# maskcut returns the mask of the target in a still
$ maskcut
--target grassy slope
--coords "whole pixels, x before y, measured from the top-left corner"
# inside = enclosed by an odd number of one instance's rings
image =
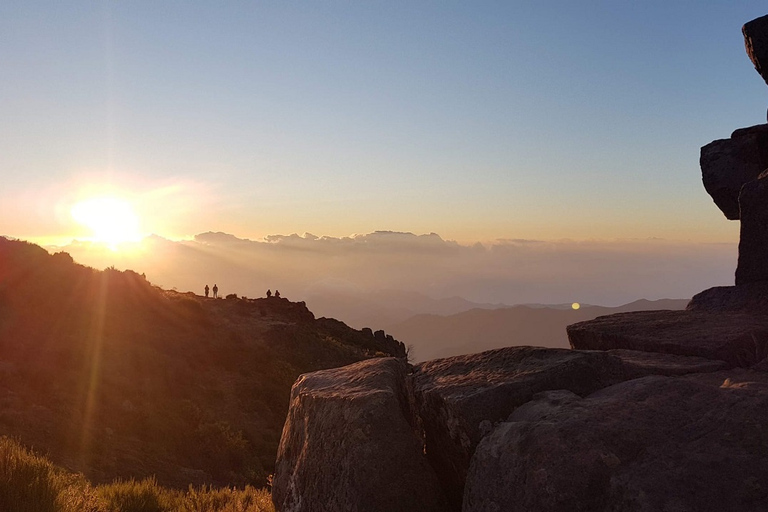
[[[97,271],[73,263],[67,254],[50,255],[36,245],[0,239],[0,434],[11,435],[47,454],[51,460],[96,482],[155,476],[160,484],[181,488],[191,485],[263,485],[272,468],[287,407],[290,388],[299,373],[346,364],[375,355],[405,355],[401,343],[352,329],[335,320],[317,319],[302,305],[282,299],[211,299],[157,289],[136,272]]]

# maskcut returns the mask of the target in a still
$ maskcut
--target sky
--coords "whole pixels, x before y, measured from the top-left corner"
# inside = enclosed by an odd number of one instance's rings
[[[529,2],[60,2],[10,1],[0,3],[0,161],[0,233],[36,241],[89,237],[89,228],[74,221],[71,206],[94,197],[118,197],[136,211],[139,232],[177,239],[217,230],[253,240],[276,234],[305,233],[338,237],[384,230],[431,233],[466,244],[504,239],[572,239],[659,238],[700,242],[736,242],[739,224],[725,220],[700,185],[699,147],[738,128],[765,122],[768,90],[745,54],[740,25],[767,12],[763,1]]]

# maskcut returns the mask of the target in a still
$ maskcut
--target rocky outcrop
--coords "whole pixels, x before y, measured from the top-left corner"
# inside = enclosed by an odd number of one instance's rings
[[[700,382],[693,378],[647,377],[618,384],[583,398],[566,391],[546,392],[519,408],[479,444],[469,471],[463,508],[464,512],[519,511],[705,511],[736,510],[745,512],[766,510],[768,506],[768,429],[768,376],[754,371],[750,382],[731,384],[726,373],[709,374],[709,382]]]
[[[768,178],[762,177],[768,168],[768,125],[760,125],[734,131],[730,139],[717,140],[701,148],[700,162],[704,187],[728,219],[741,219],[741,225],[738,263],[735,282],[736,286],[755,282],[768,281],[768,266],[764,265],[768,254]],[[742,29],[747,53],[759,74],[768,82],[768,15],[746,23]]]
[[[766,82],[768,85],[768,16],[763,16],[747,23],[743,26],[742,31],[744,37],[747,54],[754,65],[756,70]]]
[[[700,163],[703,185],[715,203],[728,219],[735,220],[740,218],[739,194],[743,185],[757,178],[768,166],[768,124],[735,130],[729,139],[716,140],[701,148]]]
[[[279,511],[349,512],[430,511],[446,511],[446,502],[436,478],[423,453],[423,445],[411,416],[405,376],[406,364],[400,359],[382,358],[364,361],[345,367],[302,375],[292,387],[289,414],[285,424],[278,452],[272,490],[274,503]]]
[[[735,312],[660,311],[624,313],[605,316],[568,326],[567,331],[570,344],[574,349],[597,350],[627,349],[661,353],[694,356],[726,362],[729,366],[750,367],[768,356],[768,317]]]

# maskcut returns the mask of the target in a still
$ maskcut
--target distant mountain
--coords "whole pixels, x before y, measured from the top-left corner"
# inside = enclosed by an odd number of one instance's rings
[[[430,314],[417,315],[401,322],[387,325],[386,330],[411,348],[411,357],[418,362],[461,354],[474,353],[507,346],[530,345],[564,349],[569,346],[565,329],[567,325],[609,314],[632,311],[667,309],[677,310],[685,308],[689,299],[665,299],[653,301],[642,299],[619,307],[583,306],[577,310],[559,304],[551,307],[540,305],[511,307],[495,309],[476,309],[446,316]]]
[[[306,301],[311,310],[319,316],[330,316],[342,319],[351,326],[356,328],[384,326],[398,323],[419,314],[450,315],[474,309],[494,309],[508,306],[501,304],[480,303],[472,302],[460,297],[436,299],[417,292],[401,290],[379,290],[366,293],[342,290],[333,290],[328,288],[307,294]]]
[[[248,300],[232,295],[220,300],[159,289],[135,271],[97,270],[76,264],[67,253],[50,254],[36,245],[0,238],[0,435],[8,435],[47,454],[51,460],[98,483],[120,478],[155,476],[162,485],[186,488],[190,484],[238,485],[251,484],[262,486],[273,469],[279,439],[287,411],[290,388],[300,373],[344,365],[378,355],[405,356],[404,346],[382,332],[357,331],[334,319],[316,318],[303,304],[276,298]]]

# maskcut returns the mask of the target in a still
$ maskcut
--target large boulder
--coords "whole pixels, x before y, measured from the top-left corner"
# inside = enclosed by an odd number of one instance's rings
[[[745,42],[746,51],[756,70],[768,84],[768,16],[763,16],[745,24],[742,29]]]
[[[704,187],[716,204],[728,219],[735,220],[740,218],[739,201],[739,194],[743,185],[757,178],[768,166],[768,124],[735,130],[729,139],[716,140],[701,148],[700,163]]]
[[[706,383],[692,377],[680,378],[653,376],[629,381],[598,391],[584,399],[566,390],[547,392],[519,408],[503,423],[481,441],[472,460],[466,483],[463,512],[529,511],[552,512],[742,511],[753,512],[768,510],[768,375],[752,371],[750,378],[738,383],[730,381],[728,373],[707,374]]]
[[[418,414],[424,427],[427,456],[443,485],[453,510],[460,510],[466,473],[472,456],[482,436],[490,431],[494,423],[504,420],[517,407],[528,401],[537,393],[544,390],[567,389],[579,395],[585,395],[624,379],[626,374],[621,358],[600,352],[580,352],[563,349],[549,349],[533,347],[510,347],[486,352],[429,361],[416,366],[413,376],[413,386]]]
[[[613,314],[567,326],[568,340],[574,349],[591,350],[625,349],[702,357],[709,359],[724,361],[730,366],[749,367],[763,360],[768,354],[768,316],[733,312],[687,311],[647,311]]]
[[[740,214],[741,221],[738,263],[735,275],[735,282],[736,286],[751,282],[768,281],[768,266],[765,262],[768,258],[768,178],[762,175],[759,179],[748,182],[742,188],[739,196]]]
[[[446,502],[435,475],[426,460],[411,412],[406,377],[408,367],[403,361],[394,357],[368,360],[344,367],[302,375],[292,387],[290,407],[278,451],[272,490],[273,501],[279,512],[336,512],[445,511]]]

